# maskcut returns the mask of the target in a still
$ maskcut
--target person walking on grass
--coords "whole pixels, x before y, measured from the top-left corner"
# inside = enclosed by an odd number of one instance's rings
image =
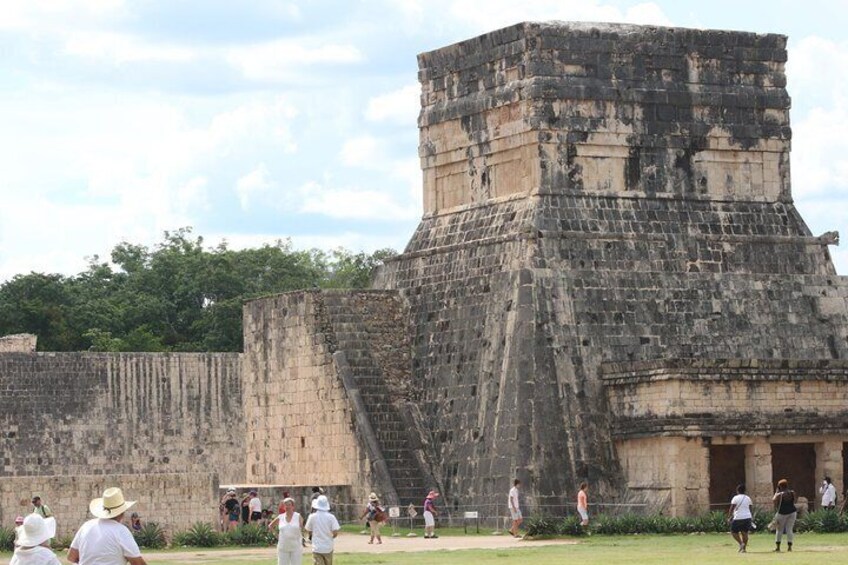
[[[521,483],[519,479],[515,479],[512,487],[509,492],[508,499],[508,503],[512,525],[509,532],[513,537],[518,537],[519,528],[523,520],[523,518],[519,503],[519,487]]]
[[[738,552],[745,554],[752,524],[752,502],[749,496],[746,495],[746,488],[744,484],[739,484],[736,490],[737,494],[732,499],[730,503],[729,514],[731,520],[731,535],[738,544]]]
[[[295,500],[287,496],[283,501],[284,512],[275,517],[268,526],[269,530],[273,530],[274,526],[278,524],[278,565],[301,565],[303,552],[302,537],[303,520],[300,514],[294,510]]]
[[[340,526],[335,516],[330,513],[329,501],[325,495],[320,495],[313,501],[312,506],[315,511],[308,517],[305,528],[312,535],[313,565],[333,565],[334,540],[340,530]]]
[[[797,509],[795,506],[795,493],[789,487],[789,483],[787,479],[781,479],[777,485],[777,489],[773,497],[773,501],[777,509],[776,520],[777,518],[775,545],[774,552],[780,552],[780,548],[782,536],[785,532],[787,539],[787,551],[791,552],[793,547],[794,535],[794,526],[797,516]]]
[[[424,539],[435,539],[439,537],[435,533],[435,516],[439,514],[435,506],[435,499],[439,496],[438,492],[431,490],[428,494],[424,502],[423,509],[424,507],[423,514],[425,525],[425,532]]]
[[[588,495],[587,497],[588,486],[588,482],[581,482],[577,498],[577,511],[581,518],[581,526],[585,528],[589,525],[588,504]]]
[[[379,498],[373,491],[369,496],[369,501],[364,511],[360,516],[360,520],[365,519],[370,529],[370,539],[369,544],[373,544],[376,540],[376,544],[382,544],[380,529],[385,518],[385,512],[383,508],[379,503]]]
[[[819,491],[822,496],[822,500],[821,505],[823,509],[834,510],[836,509],[837,497],[837,492],[836,488],[833,484],[830,476],[825,476]]]

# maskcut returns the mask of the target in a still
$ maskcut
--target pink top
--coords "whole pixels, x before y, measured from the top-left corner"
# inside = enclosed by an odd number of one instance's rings
[[[578,491],[577,504],[578,509],[587,509],[588,504],[586,492],[583,490]]]

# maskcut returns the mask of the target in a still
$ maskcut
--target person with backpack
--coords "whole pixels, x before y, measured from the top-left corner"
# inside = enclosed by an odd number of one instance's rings
[[[738,544],[738,553],[746,553],[749,533],[752,528],[752,522],[753,518],[752,509],[752,499],[746,494],[746,489],[745,484],[739,484],[736,490],[737,494],[732,499],[730,504],[729,513],[731,520],[731,535]]]
[[[373,492],[369,496],[369,501],[365,510],[360,517],[360,520],[365,518],[367,523],[370,527],[371,534],[369,544],[373,544],[376,538],[378,544],[382,544],[380,529],[386,518],[386,514],[384,508],[379,504],[379,500],[377,494]]]

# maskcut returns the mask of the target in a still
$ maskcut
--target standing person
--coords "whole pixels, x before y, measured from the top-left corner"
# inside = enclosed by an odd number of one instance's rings
[[[730,503],[729,514],[731,518],[731,536],[739,543],[738,552],[745,554],[752,524],[752,502],[749,496],[745,495],[746,489],[745,484],[739,484],[736,490],[737,494],[732,499]]]
[[[384,515],[384,509],[380,506],[378,496],[373,491],[369,496],[369,501],[365,510],[360,517],[360,520],[366,518],[368,524],[370,529],[370,539],[369,544],[373,544],[376,538],[378,544],[382,544],[380,530],[382,523],[381,519]]]
[[[268,527],[270,531],[278,523],[278,542],[277,546],[278,556],[278,565],[301,565],[303,552],[302,539],[303,520],[300,514],[294,510],[295,501],[287,496],[282,502],[285,511],[271,521]]]
[[[250,522],[250,512],[249,503],[251,499],[251,494],[249,491],[241,500],[240,504],[241,506],[241,519],[242,523],[246,525]]]
[[[314,486],[312,489],[312,494],[310,498],[310,505],[311,509],[310,512],[314,512],[314,503],[318,497],[324,494],[324,489],[318,486]]]
[[[224,502],[224,507],[227,514],[227,530],[230,531],[237,528],[239,519],[239,503],[237,499],[236,491],[234,489],[230,489],[227,494],[227,497]]]
[[[518,537],[518,531],[523,519],[519,504],[519,487],[521,483],[519,479],[515,479],[512,487],[509,492],[508,499],[509,510],[512,521],[512,525],[509,532],[513,537]]]
[[[435,533],[435,516],[439,514],[435,507],[435,499],[439,496],[438,492],[431,490],[425,499],[423,506],[423,514],[425,525],[425,539],[435,539],[439,537]]]
[[[787,537],[787,551],[792,551],[794,536],[794,526],[797,516],[797,510],[795,506],[795,493],[789,487],[789,483],[787,479],[781,479],[777,484],[777,489],[773,497],[773,501],[777,508],[777,524],[775,546],[774,552],[779,552],[782,536],[785,533]]]
[[[112,487],[105,490],[102,498],[97,498],[91,501],[89,509],[94,518],[84,523],[77,532],[68,551],[68,561],[72,563],[107,565],[123,565],[125,561],[133,565],[147,565],[129,529],[122,524],[125,512],[134,505],[136,501],[126,501],[120,488]]]
[[[588,498],[587,494],[588,488],[588,483],[584,481],[580,485],[580,490],[578,491],[577,502],[577,511],[581,518],[581,526],[587,527],[589,523],[588,506]]]
[[[312,535],[313,565],[333,565],[333,558],[334,540],[338,534],[340,526],[335,516],[330,513],[329,501],[325,495],[320,495],[312,502],[312,507],[315,511],[307,519],[305,529]]]
[[[248,503],[250,514],[250,522],[258,522],[262,520],[262,504],[257,492],[258,491],[252,490],[249,494],[249,503]]]
[[[49,547],[50,539],[55,537],[56,524],[55,519],[51,517],[46,519],[37,513],[32,513],[25,518],[19,527],[15,543],[15,550],[9,565],[61,565],[60,561]]]
[[[830,476],[825,476],[819,491],[822,496],[822,508],[832,510],[836,510],[837,493],[836,488],[833,484]]]
[[[47,505],[43,503],[39,495],[34,495],[31,501],[33,505],[33,512],[38,514],[45,518],[53,517],[53,514],[51,510]]]
[[[135,532],[141,531],[143,529],[143,525],[138,514],[134,512],[131,515],[131,529]]]

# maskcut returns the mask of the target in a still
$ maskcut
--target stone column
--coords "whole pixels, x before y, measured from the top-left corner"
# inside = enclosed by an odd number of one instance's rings
[[[844,488],[842,442],[841,438],[828,438],[823,441],[815,443],[816,459],[816,479],[817,491],[824,476],[830,476],[834,485],[836,486],[838,495],[838,502],[842,497]],[[821,499],[818,495],[813,508],[817,509],[820,507]]]
[[[770,509],[773,494],[771,446],[765,438],[756,437],[752,444],[746,445],[745,454],[745,476],[747,491],[756,506],[763,508]]]
[[[696,439],[680,438],[668,438],[669,448],[666,452],[670,457],[671,466],[669,478],[671,489],[670,515],[675,516],[697,515],[702,513],[709,508],[709,450]]]

